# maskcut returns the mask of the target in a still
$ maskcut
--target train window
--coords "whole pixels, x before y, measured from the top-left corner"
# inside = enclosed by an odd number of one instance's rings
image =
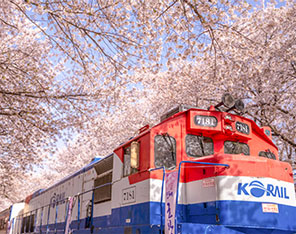
[[[224,144],[224,153],[229,154],[239,154],[250,155],[250,153],[249,146],[247,144],[238,142],[230,141],[225,141]]]
[[[275,161],[276,157],[270,150],[266,150],[268,151],[260,151],[259,154],[260,157],[265,157],[270,159],[274,159]]]
[[[4,219],[1,219],[0,222],[0,230],[4,229],[5,225],[5,223]]]
[[[27,234],[29,232],[30,224],[30,216],[27,216],[25,219],[25,225],[24,230]]]
[[[128,147],[124,149],[124,159],[123,172],[123,176],[127,176],[131,174],[135,173],[139,170],[135,168],[132,168],[131,165],[131,147]]]
[[[29,230],[29,232],[34,232],[35,219],[35,215],[33,214],[34,215],[30,215],[27,222],[28,222]]]
[[[34,232],[35,226],[35,215],[33,214],[34,215],[27,216],[22,218],[22,220],[21,233],[25,233]]]
[[[172,169],[176,167],[176,142],[175,138],[172,137],[167,134],[165,135],[159,135],[155,136],[154,143],[155,166],[156,167],[160,167],[164,166],[167,169]]]
[[[131,159],[131,155],[130,151],[131,153],[130,147],[128,147],[124,149],[124,159],[123,172],[123,176],[127,176],[130,175],[131,169],[130,163]]]
[[[30,232],[30,224],[31,216],[27,216],[26,219],[27,217],[26,222],[26,229],[25,227],[26,233]]]
[[[200,157],[208,155],[212,155],[214,153],[214,149],[213,140],[210,138],[201,136],[193,135],[187,135],[186,138],[186,154],[192,157]]]
[[[22,233],[26,232],[25,231],[25,226],[27,218],[28,217],[23,217],[22,219],[21,232]]]

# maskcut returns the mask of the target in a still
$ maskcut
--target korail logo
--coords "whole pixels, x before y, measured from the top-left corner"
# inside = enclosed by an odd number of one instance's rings
[[[288,188],[279,186],[272,184],[267,184],[265,185],[261,182],[257,180],[255,180],[248,183],[239,183],[238,186],[237,194],[240,195],[251,195],[257,198],[259,198],[265,195],[266,196],[279,197],[277,198],[289,199],[289,197],[287,194],[287,189]]]

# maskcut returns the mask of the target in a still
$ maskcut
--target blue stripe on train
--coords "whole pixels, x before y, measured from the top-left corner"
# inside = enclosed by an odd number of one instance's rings
[[[107,228],[117,228],[121,227],[122,228],[128,226],[145,226],[149,227],[151,224],[160,225],[160,203],[156,202],[149,202],[117,208],[112,210],[112,215],[102,216],[98,217],[94,217],[93,222],[94,227]],[[78,223],[78,220],[73,220],[69,228],[73,230],[81,230],[86,229],[87,225],[85,224],[90,221],[86,219],[81,219]],[[64,221],[63,223],[52,224],[48,225],[48,230],[64,230],[65,226]],[[42,232],[46,232],[46,225],[42,225]],[[36,232],[39,232],[39,226],[36,227]],[[164,213],[164,203],[163,205],[163,215]]]
[[[190,233],[190,230],[208,230],[209,228],[217,233],[231,232],[236,233],[251,233],[256,229],[263,233],[274,233],[275,229],[292,233],[296,231],[296,224],[294,215],[296,212],[296,208],[290,206],[278,205],[279,213],[262,213],[262,202],[232,201],[220,201],[178,206],[178,222],[183,233]],[[151,224],[156,232],[157,228],[160,223],[160,203],[156,202],[148,202],[146,203],[132,205],[114,209],[112,211],[112,215],[98,217],[94,217],[93,224],[95,230],[101,229],[112,230],[124,230],[124,227],[132,226],[140,230],[145,229],[145,234]],[[82,219],[78,228],[78,221],[76,220],[71,223],[70,228],[73,230],[87,231],[85,224],[87,219]],[[64,223],[48,225],[50,230],[55,230],[56,226],[58,230],[64,229]],[[43,226],[43,231],[46,231],[46,226]],[[217,227],[217,224],[225,228]],[[164,213],[164,204],[163,206],[163,215]]]
[[[268,229],[272,228],[273,229],[296,231],[296,225],[295,218],[292,214],[296,214],[296,207],[278,204],[279,213],[268,213],[262,211],[262,202],[236,201],[218,201],[205,204],[204,203],[200,204],[189,205],[185,206],[186,211],[187,215],[184,221],[190,223],[197,223],[216,224],[235,227],[246,227],[261,228],[263,227]]]
[[[295,232],[281,230],[271,229],[262,229],[246,228],[248,227],[242,228],[230,227],[219,225],[203,224],[190,223],[186,223],[179,225],[178,232],[178,233],[187,234],[199,233],[214,234],[292,234]]]

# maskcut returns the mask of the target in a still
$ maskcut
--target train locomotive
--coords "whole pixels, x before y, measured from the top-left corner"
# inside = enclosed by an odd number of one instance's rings
[[[236,234],[247,233],[251,234],[262,233],[296,233],[296,203],[292,169],[290,165],[279,160],[278,150],[273,141],[270,127],[258,127],[255,122],[236,113],[242,110],[243,104],[240,100],[235,101],[231,94],[224,94],[221,103],[208,109],[192,108],[184,106],[179,106],[163,116],[160,123],[152,127],[146,126],[140,129],[138,135],[116,148],[112,154],[102,158],[95,158],[92,162],[73,174],[46,189],[38,191],[26,198],[22,209],[16,214],[10,215],[10,226],[8,232],[12,234],[29,233],[114,233],[134,234],[159,233],[171,234],[182,233],[219,233]]]

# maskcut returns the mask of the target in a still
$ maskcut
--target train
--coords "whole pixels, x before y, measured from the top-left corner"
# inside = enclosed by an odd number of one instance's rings
[[[8,208],[0,212],[0,234],[6,234],[6,232],[8,228],[8,224],[10,213],[10,208]]]
[[[259,234],[296,233],[296,202],[292,166],[279,160],[278,147],[273,143],[271,127],[266,126],[260,127],[252,120],[243,116],[244,103],[229,94],[224,94],[221,102],[206,109],[182,105],[178,106],[162,116],[159,123],[151,127],[147,125],[138,130],[138,134],[119,146],[108,156],[94,158],[89,164],[48,188],[39,190],[27,197],[24,201],[11,206],[7,234],[36,233],[93,233],[108,234],[112,233],[135,234],[155,233],[160,234],[218,233],[233,234]]]

